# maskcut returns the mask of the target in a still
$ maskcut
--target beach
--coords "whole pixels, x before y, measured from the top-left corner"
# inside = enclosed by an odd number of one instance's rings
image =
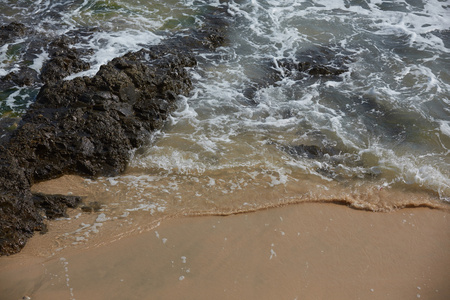
[[[424,208],[409,208],[387,213],[378,213],[352,209],[342,205],[319,203],[305,203],[223,217],[211,216],[167,219],[155,225],[154,229],[130,235],[115,241],[104,240],[95,246],[79,250],[67,248],[49,257],[39,255],[48,245],[43,235],[34,236],[20,254],[0,258],[0,291],[1,299],[55,299],[322,299],[448,299],[450,292],[450,228],[448,211]]]
[[[440,0],[395,1],[299,0],[232,0],[184,1],[97,0],[23,1],[3,0],[0,19],[0,255],[0,300],[21,299],[450,299],[450,259],[450,32],[449,5]]]

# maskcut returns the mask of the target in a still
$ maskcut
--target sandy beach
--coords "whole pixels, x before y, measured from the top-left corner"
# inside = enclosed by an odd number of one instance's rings
[[[0,258],[0,299],[9,299],[90,299],[418,299],[447,299],[450,295],[450,218],[448,212],[423,208],[408,208],[389,213],[378,213],[356,210],[341,205],[314,203],[307,203],[224,217],[213,216],[167,219],[153,230],[129,236],[117,241],[82,250],[67,248],[51,257],[37,255],[39,248],[45,248],[45,235],[33,237],[20,254]]]
[[[389,1],[260,1],[165,1],[114,0],[2,1],[0,17],[0,220],[0,253],[16,255],[0,256],[0,300],[223,299],[327,299],[429,299],[450,300],[450,30],[449,5],[441,0]]]

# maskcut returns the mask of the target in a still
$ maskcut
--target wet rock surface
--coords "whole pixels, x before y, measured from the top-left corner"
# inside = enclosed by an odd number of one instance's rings
[[[79,77],[72,80],[60,80],[68,75],[90,68],[80,57],[86,53],[72,47],[73,39],[66,37],[55,38],[48,46],[49,60],[45,62],[38,77],[25,66],[23,71],[15,71],[0,79],[0,88],[38,83],[43,85],[36,99],[18,124],[16,119],[3,117],[1,125],[8,126],[0,132],[0,255],[7,255],[19,252],[35,231],[46,231],[44,220],[66,216],[66,208],[79,206],[82,198],[74,196],[32,194],[29,189],[33,183],[58,177],[68,173],[91,177],[116,175],[124,171],[132,150],[145,144],[151,132],[161,128],[171,112],[175,109],[178,95],[187,95],[193,87],[187,69],[196,65],[196,59],[193,52],[212,51],[225,43],[226,21],[221,21],[224,17],[225,10],[204,17],[212,23],[204,24],[200,29],[192,31],[190,36],[168,38],[166,43],[126,54],[102,66],[94,77]],[[0,30],[9,39],[26,34],[26,28],[18,23]],[[98,204],[83,205],[83,211],[96,211]],[[37,38],[31,43],[35,49],[43,39]],[[24,50],[24,55],[35,56],[37,52]]]
[[[96,212],[100,211],[101,207],[102,207],[100,203],[96,201],[92,201],[94,202],[89,202],[89,203],[82,206],[81,209],[84,212],[88,212],[88,213],[92,212]]]
[[[8,150],[0,145],[0,226],[1,230],[0,235],[0,253],[3,255],[16,253],[24,246],[28,238],[32,236],[34,231],[44,229],[43,217],[39,213],[33,202],[29,183],[25,176],[24,172],[15,156]]]
[[[244,96],[256,105],[257,101],[254,98],[256,92],[260,89],[275,85],[279,81],[285,78],[289,78],[296,81],[300,81],[307,78],[315,78],[325,80],[333,80],[337,81],[341,80],[340,75],[349,71],[346,64],[351,61],[350,57],[343,53],[342,49],[337,49],[333,50],[332,47],[318,47],[299,52],[294,59],[290,58],[286,58],[268,61],[262,65],[257,67],[253,70],[248,75],[252,82],[249,87],[243,91]]]
[[[39,208],[44,211],[45,215],[48,219],[54,219],[64,217],[68,217],[67,212],[66,214],[67,207],[71,208],[75,208],[82,202],[82,198],[78,196],[56,195],[48,195],[38,193],[40,194],[33,194],[32,198],[35,206]]]
[[[43,83],[51,83],[62,79],[72,74],[90,69],[90,64],[82,60],[81,57],[88,54],[89,51],[77,49],[71,46],[76,40],[65,37],[59,37],[50,44],[49,54],[51,59],[44,64],[41,70],[40,78]]]
[[[180,94],[187,95],[192,86],[186,68],[194,66],[196,62],[192,54],[184,50],[165,46],[155,46],[149,49],[127,54],[113,60],[102,68],[94,77],[77,78],[71,81],[61,81],[43,86],[37,97],[36,101],[23,117],[18,129],[13,132],[5,148],[0,149],[3,154],[1,178],[3,194],[1,200],[2,228],[16,229],[20,226],[25,239],[35,230],[42,229],[42,220],[36,207],[44,207],[48,217],[64,216],[64,210],[67,205],[63,198],[33,197],[28,190],[34,182],[50,179],[66,174],[77,174],[85,176],[113,175],[121,172],[125,169],[131,150],[144,144],[151,131],[161,128],[169,113],[175,109],[176,96]],[[11,247],[12,240],[18,240],[15,235],[9,234],[0,238],[2,254],[14,253],[18,247]],[[3,215],[16,216],[16,219],[4,219]],[[28,207],[27,215],[23,215],[23,206]],[[23,223],[23,219],[33,220],[31,224]],[[11,203],[19,205],[9,209]]]
[[[16,61],[16,67],[6,75],[0,78],[0,90],[6,90],[14,87],[33,86],[38,88],[44,84],[57,81],[72,74],[89,69],[90,65],[83,59],[92,53],[89,49],[74,48],[74,45],[80,42],[80,37],[87,36],[95,29],[89,28],[84,28],[76,31],[68,32],[66,35],[57,37],[47,36],[40,32],[36,32],[22,24],[14,22],[0,27],[0,47],[5,45],[11,43],[8,48],[10,59]],[[42,66],[33,66],[34,60],[45,54],[49,58],[42,62]]]
[[[24,36],[27,32],[28,30],[26,26],[20,23],[14,22],[11,23],[6,25],[0,26],[0,47],[10,42],[19,37],[20,37]]]
[[[293,156],[298,157],[305,157],[309,159],[320,159],[324,158],[325,154],[331,156],[339,154],[338,150],[332,147],[321,147],[314,145],[306,145],[300,144],[302,145],[282,146],[281,145],[282,150]]]
[[[0,145],[7,143],[13,132],[18,126],[19,123],[21,119],[18,117],[11,116],[7,115],[5,115],[0,118]]]
[[[15,86],[30,86],[36,83],[40,83],[40,80],[38,72],[30,68],[22,65],[18,71],[11,72],[6,75],[0,79],[0,87],[2,90],[14,87]]]
[[[375,178],[380,174],[376,169],[364,167],[364,163],[359,155],[355,153],[348,152],[336,146],[326,145],[323,144],[319,145],[310,144],[286,145],[279,144],[272,142],[278,149],[284,152],[296,160],[305,160],[303,159],[313,160],[318,163],[315,168],[315,172],[320,175],[334,180],[342,182],[350,178],[354,179],[358,178],[371,179]],[[346,166],[361,169],[358,175],[348,174],[341,168],[338,166]]]
[[[227,35],[228,29],[232,22],[228,16],[226,5],[221,7],[209,7],[205,13],[202,20],[203,24],[200,28],[191,30],[181,36],[176,36],[176,43],[180,42],[190,49],[204,52],[205,50],[214,51],[215,49],[224,45],[228,42]]]
[[[177,95],[187,95],[192,86],[186,68],[195,66],[195,60],[192,54],[177,48],[163,46],[155,46],[150,49],[124,55],[101,67],[98,73],[93,78],[85,77],[44,85],[31,108],[23,118],[23,123],[11,138],[9,149],[17,152],[21,151],[21,164],[26,168],[29,178],[35,181],[47,180],[65,174],[77,174],[87,176],[116,175],[124,170],[131,150],[141,146],[152,131],[161,128],[169,113],[174,110]],[[30,149],[26,151],[20,150],[24,147]]]

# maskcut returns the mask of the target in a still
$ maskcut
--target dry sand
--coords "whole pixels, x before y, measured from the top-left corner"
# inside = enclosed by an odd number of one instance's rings
[[[47,247],[34,237],[20,254],[0,258],[0,299],[22,299],[25,295],[34,300],[45,299],[293,299],[450,299],[450,213],[424,208],[409,208],[390,213],[376,213],[356,210],[333,204],[308,203],[225,217],[196,217],[165,220],[158,228],[98,247],[85,250],[65,249],[50,259],[34,255],[36,247]]]

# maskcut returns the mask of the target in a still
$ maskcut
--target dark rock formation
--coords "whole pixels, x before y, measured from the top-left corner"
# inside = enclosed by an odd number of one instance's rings
[[[0,145],[2,145],[6,144],[12,134],[13,131],[18,127],[18,123],[19,123],[21,119],[20,118],[7,115],[5,115],[0,118]]]
[[[204,51],[206,50],[213,51],[217,48],[226,44],[227,42],[227,32],[232,20],[226,17],[228,16],[227,9],[224,5],[220,7],[208,7],[203,17],[203,25],[197,29],[193,29],[186,33],[184,33],[180,36],[175,37],[177,43],[181,43],[190,49]]]
[[[41,80],[45,83],[53,83],[75,73],[90,69],[90,64],[82,60],[81,57],[85,52],[69,46],[74,42],[65,37],[59,37],[50,44],[49,55],[50,53],[50,60],[43,65],[40,76]]]
[[[0,241],[0,255],[7,255],[15,253],[21,250],[29,237],[33,235],[34,231],[45,231],[47,226],[43,223],[45,214],[47,218],[54,218],[67,216],[65,212],[68,207],[74,207],[81,201],[80,197],[73,196],[51,195],[31,195],[29,182],[25,175],[24,169],[19,164],[19,162],[11,152],[0,145]]]
[[[114,175],[124,171],[131,150],[142,145],[151,131],[161,128],[169,113],[174,110],[176,97],[180,94],[187,95],[191,88],[191,83],[185,67],[194,67],[195,60],[192,54],[177,48],[164,46],[155,46],[149,49],[127,54],[101,67],[98,73],[92,78],[86,77],[44,85],[31,108],[23,118],[23,123],[11,138],[8,149],[20,154],[20,163],[26,170],[30,182],[50,179],[66,174],[78,174],[86,176]]]
[[[280,59],[267,61],[263,66],[258,66],[256,70],[252,70],[251,74],[248,74],[251,79],[252,83],[249,87],[245,89],[243,93],[248,99],[256,104],[257,102],[253,100],[255,94],[257,90],[274,85],[277,82],[288,77],[294,80],[300,80],[311,77],[329,80],[340,80],[339,76],[349,70],[346,64],[350,61],[350,57],[343,53],[342,49],[335,50],[325,47],[318,47],[303,51],[298,53],[295,59]],[[265,76],[260,77],[260,73]]]
[[[91,202],[90,201],[87,205],[83,205],[81,208],[82,211],[85,212],[98,212],[101,208],[101,204],[99,202],[95,201]]]
[[[193,31],[190,38],[175,37],[167,39],[166,44],[154,46],[116,58],[102,67],[94,77],[79,77],[69,81],[59,80],[71,73],[88,68],[79,58],[80,52],[69,47],[70,42],[64,39],[56,40],[52,47],[60,49],[50,53],[51,59],[43,68],[40,77],[46,84],[42,87],[35,101],[24,116],[15,131],[1,130],[0,145],[0,255],[7,255],[19,252],[34,231],[45,230],[44,219],[65,216],[65,207],[75,207],[81,202],[80,198],[71,196],[31,194],[30,188],[33,183],[54,178],[66,174],[76,174],[84,176],[116,175],[125,169],[132,149],[142,146],[147,140],[151,132],[162,127],[169,114],[175,109],[177,95],[187,95],[193,86],[186,68],[197,65],[192,51],[211,51],[225,42],[225,22],[220,21],[223,16],[210,17],[214,24]],[[84,211],[95,211],[98,205],[83,206]],[[18,85],[12,73],[8,80]]]
[[[349,61],[349,57],[342,55],[338,55],[336,51],[333,51],[331,48],[321,47],[302,52],[297,55],[296,60],[284,59],[277,61],[278,67],[281,67],[285,76],[294,76],[297,78],[301,78],[306,74],[313,76],[323,76],[335,79],[339,75],[348,71],[348,67],[344,64]]]
[[[22,66],[18,71],[12,72],[9,73],[0,79],[0,90],[5,90],[11,88],[15,86],[30,86],[36,83],[39,83],[40,81],[38,72],[26,66]]]
[[[0,244],[0,254],[4,255],[18,252],[25,244],[27,239],[32,236],[34,231],[44,229],[43,218],[39,213],[33,202],[29,183],[22,168],[20,166],[18,161],[10,151],[0,146]]]
[[[25,40],[15,44],[15,55],[19,69],[15,70],[0,78],[0,90],[6,90],[18,86],[32,86],[38,89],[45,83],[54,83],[72,74],[90,69],[90,65],[85,59],[93,52],[89,49],[83,48],[76,48],[72,46],[87,40],[99,28],[82,28],[67,32],[64,36],[52,37],[28,28],[22,24],[14,22],[0,28],[0,46],[10,43],[14,44],[18,38]],[[212,51],[226,43],[226,32],[230,24],[225,7],[209,7],[203,17],[203,24],[200,28],[192,29],[169,38],[165,41],[165,45],[171,45],[177,48],[189,49],[193,51]],[[35,59],[44,52],[48,54],[49,59],[43,63],[40,73],[29,67]]]
[[[0,26],[0,47],[10,42],[19,37],[21,37],[25,35],[27,31],[27,29],[25,25],[15,22],[13,22],[9,24],[4,26]]]
[[[80,204],[82,199],[78,196],[56,195],[47,195],[38,193],[40,194],[33,194],[32,200],[33,200],[35,206],[43,210],[45,215],[48,219],[52,219],[64,217],[68,217],[66,211],[67,207],[72,208],[76,208]]]
[[[0,27],[0,46],[10,43],[9,48],[14,54],[13,57],[20,69],[15,70],[0,78],[0,90],[4,90],[12,88],[16,86],[32,86],[39,88],[45,83],[51,83],[62,79],[67,76],[90,68],[90,64],[82,59],[92,52],[88,49],[79,49],[72,46],[80,41],[80,37],[86,37],[95,29],[85,28],[87,29],[68,32],[66,35],[57,37],[47,36],[40,32],[36,32],[22,24],[14,22],[8,25]],[[34,59],[44,52],[48,54],[49,60],[43,62],[42,69],[38,72],[30,67]]]
[[[17,252],[34,230],[43,230],[42,218],[38,210],[39,206],[45,208],[48,217],[63,216],[67,204],[74,206],[78,201],[68,201],[61,197],[32,196],[29,189],[34,182],[53,178],[66,174],[77,174],[87,176],[110,175],[118,174],[125,169],[131,150],[144,144],[151,131],[162,127],[164,121],[175,108],[176,96],[180,94],[187,95],[192,86],[186,68],[194,66],[196,62],[192,54],[182,49],[161,45],[125,55],[115,59],[106,65],[92,78],[85,77],[45,85],[38,95],[36,101],[23,117],[18,129],[12,135],[5,147],[0,148],[0,184],[2,191],[0,202],[0,214],[2,229],[0,239],[0,250],[4,255]]]

